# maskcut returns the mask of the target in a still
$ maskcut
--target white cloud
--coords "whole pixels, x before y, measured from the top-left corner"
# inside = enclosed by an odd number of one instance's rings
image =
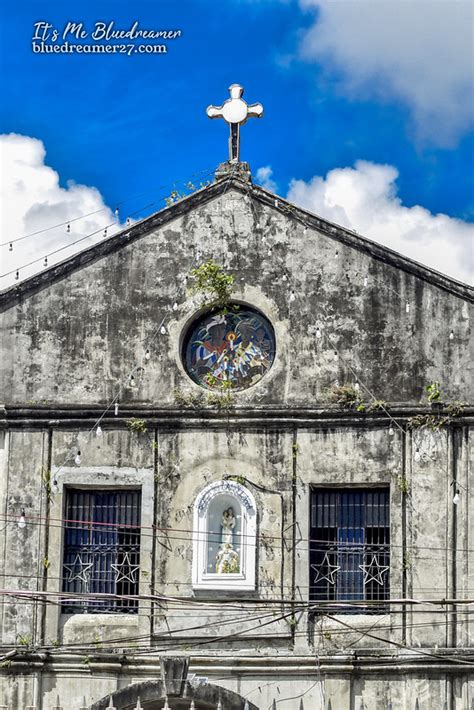
[[[264,188],[272,192],[275,192],[277,188],[277,184],[272,178],[273,171],[271,166],[263,166],[258,168],[256,174],[256,179],[259,184]]]
[[[43,258],[52,251],[99,230],[97,234],[48,258],[48,266],[54,264],[102,239],[104,227],[108,226],[108,236],[118,231],[120,225],[107,226],[115,222],[113,211],[105,205],[100,192],[95,188],[77,184],[70,181],[66,189],[59,186],[59,174],[45,163],[46,150],[41,140],[17,134],[0,135],[0,158],[2,169],[0,192],[2,242],[14,241],[12,252],[8,245],[0,247],[1,269],[2,274],[18,269],[22,280],[44,269]],[[65,222],[71,220],[69,234],[66,225],[40,233],[14,243],[16,238]],[[14,273],[0,279],[1,289],[5,288],[17,282]],[[23,269],[27,263],[40,258],[39,262]],[[83,219],[72,221],[76,218],[91,213],[95,213]]]
[[[405,207],[397,195],[396,181],[399,173],[394,166],[358,161],[353,168],[340,168],[329,171],[326,177],[315,176],[308,182],[292,180],[287,198],[324,218],[359,232],[361,235],[461,281],[470,282],[472,278],[473,262],[474,225],[450,217],[444,214],[433,214],[421,206]]]
[[[378,97],[401,100],[410,110],[419,137],[446,146],[451,145],[472,126],[474,105],[473,92],[473,3],[468,0],[300,0],[301,7],[318,11],[317,20],[302,38],[301,51],[306,59],[319,61],[323,67],[334,72],[341,80],[344,89],[351,98],[365,98]]]

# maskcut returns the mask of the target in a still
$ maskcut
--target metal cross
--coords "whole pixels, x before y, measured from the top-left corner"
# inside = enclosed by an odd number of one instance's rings
[[[260,118],[263,116],[263,106],[259,103],[249,105],[241,98],[244,92],[243,87],[237,84],[233,84],[228,88],[231,98],[226,100],[221,106],[209,106],[206,111],[209,118],[222,118],[230,125],[229,150],[229,161],[234,163],[240,161],[240,126],[244,124],[250,116]]]

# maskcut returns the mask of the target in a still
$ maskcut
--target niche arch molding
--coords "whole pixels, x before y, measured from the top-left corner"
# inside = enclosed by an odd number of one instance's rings
[[[193,520],[193,557],[192,582],[194,590],[249,591],[255,590],[256,582],[257,510],[255,498],[248,488],[235,481],[229,480],[218,480],[207,485],[197,496],[194,503]],[[229,508],[233,511],[229,514],[234,517],[233,529],[223,527],[223,519]]]

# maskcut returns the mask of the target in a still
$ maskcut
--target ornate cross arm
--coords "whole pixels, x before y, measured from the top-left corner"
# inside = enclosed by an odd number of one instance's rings
[[[209,118],[222,118],[230,125],[229,150],[229,160],[232,162],[239,162],[240,158],[240,126],[244,124],[248,118],[253,117],[259,118],[263,116],[263,107],[261,103],[248,104],[241,98],[244,91],[243,87],[237,84],[232,84],[229,88],[231,98],[226,100],[221,106],[209,106],[206,111]]]

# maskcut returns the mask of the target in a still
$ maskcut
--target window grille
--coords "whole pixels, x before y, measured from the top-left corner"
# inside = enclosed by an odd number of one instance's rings
[[[390,546],[389,489],[313,489],[311,497],[310,545],[310,601],[349,602],[347,607],[338,607],[337,613],[387,613],[387,605],[382,603],[389,598]],[[376,604],[349,605],[353,601],[379,602]],[[323,613],[327,612],[323,605],[318,605],[317,612]]]
[[[102,593],[122,595],[138,595],[140,548],[141,493],[136,490],[115,490],[107,491],[67,489],[66,494],[63,569],[63,592],[92,595]],[[79,598],[63,599],[62,611],[68,613],[111,613],[115,612],[138,613],[138,600],[104,598]]]

